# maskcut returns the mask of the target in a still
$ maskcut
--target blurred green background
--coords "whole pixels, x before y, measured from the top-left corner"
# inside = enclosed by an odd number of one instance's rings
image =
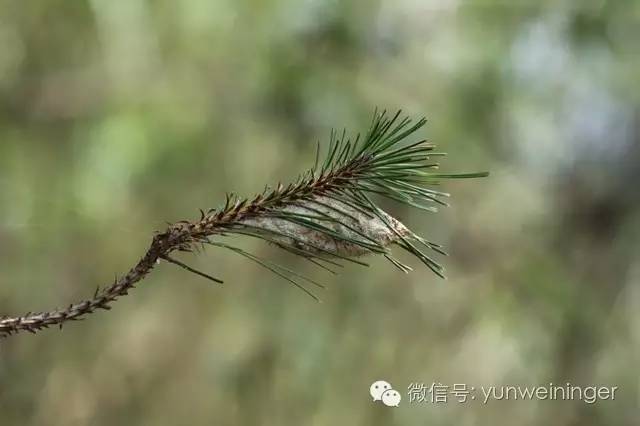
[[[235,255],[218,250],[181,258],[226,280],[222,288],[165,264],[110,310],[64,328],[0,341],[0,425],[388,425],[636,425],[640,416],[640,191],[640,1],[283,0],[79,1],[20,2],[0,0],[0,315],[47,309],[84,298],[132,266],[165,222],[198,217],[197,209],[219,206],[227,190],[251,196],[268,184],[290,180],[313,163],[316,140],[326,141],[331,127],[365,130],[376,106],[430,119],[422,135],[448,152],[443,171],[492,171],[490,178],[445,183],[453,205],[434,216],[388,203],[383,205],[417,232],[448,247],[446,283],[411,258],[399,255],[417,270],[405,277],[383,259],[372,258],[368,269],[349,264],[337,278],[257,241],[243,243],[259,254],[291,266],[327,284],[319,305],[284,281]],[[571,384],[619,386],[615,401],[481,401],[408,404],[407,385],[435,382],[473,386]],[[405,397],[394,410],[371,402],[369,384],[385,378]]]

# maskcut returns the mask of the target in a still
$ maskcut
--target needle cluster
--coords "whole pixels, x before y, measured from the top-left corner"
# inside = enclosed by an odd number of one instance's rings
[[[221,207],[201,212],[199,219],[172,224],[163,232],[155,235],[145,255],[126,275],[118,278],[109,286],[96,289],[93,297],[65,308],[13,317],[0,317],[0,337],[23,331],[35,332],[41,329],[79,319],[99,309],[109,309],[112,302],[124,295],[151,272],[157,263],[165,261],[221,284],[221,279],[194,269],[172,256],[175,251],[193,252],[206,245],[226,249],[261,265],[300,288],[312,297],[318,299],[303,283],[320,284],[285,267],[251,253],[233,244],[228,237],[242,235],[261,239],[289,252],[302,257],[332,272],[345,261],[366,265],[361,259],[366,254],[382,255],[403,272],[412,270],[391,255],[391,246],[398,246],[416,257],[437,275],[444,277],[442,266],[433,258],[433,254],[445,254],[441,246],[416,235],[403,224],[382,210],[373,199],[383,197],[427,211],[437,211],[437,206],[446,206],[447,193],[433,189],[442,179],[484,177],[488,173],[448,174],[439,173],[437,159],[445,154],[437,151],[435,146],[423,140],[407,142],[427,121],[423,119],[416,121],[401,116],[401,111],[392,116],[377,111],[366,134],[348,138],[346,132],[332,132],[327,154],[321,162],[319,143],[314,166],[289,185],[278,184],[251,198],[243,198],[229,194]]]

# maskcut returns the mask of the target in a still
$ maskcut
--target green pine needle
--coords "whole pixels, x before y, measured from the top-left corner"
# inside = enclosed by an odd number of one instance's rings
[[[375,113],[370,127],[365,136],[348,137],[346,132],[331,131],[326,157],[322,160],[318,143],[313,167],[288,186],[279,185],[274,189],[267,188],[253,199],[242,199],[233,194],[229,194],[223,207],[209,211],[201,220],[202,232],[192,235],[191,242],[200,242],[204,239],[209,243],[247,255],[237,247],[210,240],[214,238],[236,234],[259,238],[326,268],[321,262],[347,260],[364,265],[357,257],[368,254],[381,254],[404,273],[412,269],[390,256],[390,245],[397,245],[416,257],[437,275],[444,278],[444,269],[439,263],[419,249],[412,240],[440,255],[446,255],[440,245],[434,244],[415,234],[376,205],[370,196],[383,197],[427,211],[436,212],[438,206],[449,206],[444,200],[450,194],[429,188],[444,179],[487,177],[488,172],[455,174],[434,172],[440,165],[434,160],[446,155],[424,140],[406,141],[427,123],[424,118],[414,121],[398,112],[391,117],[384,111]]]

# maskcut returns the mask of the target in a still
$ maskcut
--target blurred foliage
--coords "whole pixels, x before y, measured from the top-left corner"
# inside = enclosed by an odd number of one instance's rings
[[[450,280],[442,282],[411,258],[402,258],[417,269],[407,277],[380,259],[367,270],[350,265],[336,278],[256,242],[244,242],[251,248],[329,284],[318,305],[281,280],[224,251],[210,250],[191,262],[227,280],[221,289],[164,264],[109,313],[97,313],[84,322],[34,336],[22,335],[0,342],[0,425],[398,424],[463,425],[485,424],[560,425],[637,424],[639,409],[640,313],[640,196],[635,186],[640,177],[640,2],[632,0],[533,1],[391,0],[365,1],[309,0],[66,1],[0,2],[0,314],[45,309],[84,297],[132,265],[164,222],[197,217],[197,209],[217,206],[226,190],[251,195],[268,183],[289,180],[313,163],[315,140],[326,140],[331,127],[365,128],[375,106],[428,116],[426,136],[449,154],[444,171],[492,170],[490,179],[446,183],[454,197],[452,207],[433,216],[389,203],[388,209],[420,233],[446,246],[452,255],[445,260]],[[368,386],[382,377],[404,393],[410,382],[466,383],[470,386],[560,384],[619,386],[615,401],[506,401],[402,405],[394,410],[371,403]]]

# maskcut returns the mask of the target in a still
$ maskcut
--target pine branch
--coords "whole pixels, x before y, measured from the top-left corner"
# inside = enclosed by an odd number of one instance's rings
[[[384,112],[376,113],[368,131],[363,137],[347,138],[345,131],[338,137],[336,132],[332,132],[327,155],[320,163],[319,144],[314,167],[286,187],[279,183],[275,189],[267,188],[252,199],[243,199],[228,193],[224,206],[206,212],[202,211],[198,220],[177,222],[153,237],[150,247],[140,261],[127,273],[105,288],[97,288],[92,298],[61,309],[12,317],[0,317],[0,338],[26,330],[33,333],[45,328],[81,319],[99,309],[108,310],[113,302],[125,295],[152,271],[156,264],[163,260],[217,283],[221,280],[194,269],[170,256],[175,251],[191,252],[207,245],[229,250],[257,263],[302,289],[313,298],[318,298],[299,281],[321,285],[284,267],[247,252],[224,241],[231,235],[243,235],[261,239],[335,273],[328,265],[341,266],[342,260],[368,266],[358,258],[369,253],[382,255],[405,274],[412,269],[392,257],[390,247],[396,245],[411,253],[436,274],[444,278],[443,267],[418,247],[417,243],[438,254],[445,254],[441,247],[416,235],[403,224],[379,208],[370,195],[381,196],[428,211],[436,211],[436,205],[447,205],[443,200],[449,194],[429,188],[443,179],[484,177],[489,173],[437,174],[438,164],[433,159],[445,155],[423,140],[407,144],[402,142],[427,123],[424,119],[414,122],[408,118],[401,118],[401,111],[390,117]]]

